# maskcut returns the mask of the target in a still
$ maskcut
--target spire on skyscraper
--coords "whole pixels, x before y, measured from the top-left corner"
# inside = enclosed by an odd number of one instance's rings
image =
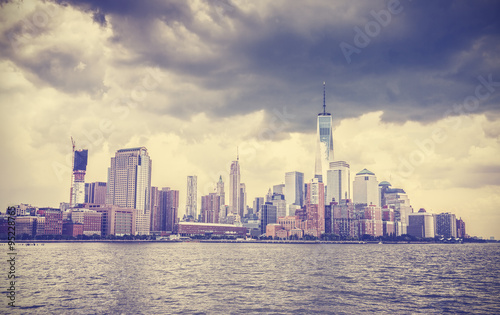
[[[326,115],[326,91],[325,84],[326,84],[324,80],[323,85],[323,115]]]

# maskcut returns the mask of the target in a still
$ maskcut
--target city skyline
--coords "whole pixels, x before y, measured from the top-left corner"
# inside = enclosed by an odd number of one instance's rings
[[[335,160],[348,162],[353,175],[365,168],[375,173],[376,177],[406,191],[414,209],[424,208],[433,213],[451,212],[463,218],[471,235],[500,238],[497,228],[500,218],[496,209],[499,203],[500,105],[500,67],[497,63],[499,25],[495,17],[499,4],[485,1],[436,3],[402,1],[394,8],[389,8],[386,1],[359,3],[318,1],[291,7],[280,1],[272,6],[264,2],[242,3],[222,1],[155,4],[124,2],[121,10],[109,3],[73,2],[61,7],[54,2],[15,1],[0,5],[3,15],[0,68],[6,83],[2,91],[2,150],[9,153],[3,156],[1,197],[3,212],[9,204],[30,203],[34,205],[58,207],[59,202],[68,202],[71,171],[71,135],[75,138],[77,149],[89,149],[85,182],[105,182],[109,160],[119,149],[145,146],[154,163],[151,186],[169,187],[180,191],[179,217],[185,208],[187,175],[198,175],[198,196],[208,195],[221,175],[229,194],[229,169],[237,146],[248,206],[257,197],[264,197],[270,187],[284,183],[286,172],[303,172],[305,184],[314,177],[316,119],[323,106],[322,81],[327,85],[326,103],[328,112],[332,113]]]

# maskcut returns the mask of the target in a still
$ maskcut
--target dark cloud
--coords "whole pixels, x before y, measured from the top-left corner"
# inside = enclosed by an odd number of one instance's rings
[[[343,42],[354,45],[355,27],[365,30],[369,22],[376,21],[370,11],[387,10],[387,1],[378,1],[358,3],[318,1],[294,3],[276,2],[260,11],[240,9],[237,3],[223,0],[206,2],[208,9],[192,8],[184,1],[56,1],[59,5],[70,5],[90,14],[94,22],[113,28],[112,42],[121,45],[133,53],[132,60],[122,60],[124,66],[141,65],[158,66],[203,89],[220,92],[220,101],[207,102],[193,94],[190,107],[181,102],[170,107],[153,106],[158,112],[185,118],[202,111],[213,117],[238,115],[264,109],[271,115],[271,110],[285,106],[297,117],[286,131],[313,131],[315,115],[322,107],[322,82],[327,81],[327,104],[336,119],[358,116],[369,111],[384,111],[383,120],[403,123],[409,120],[429,122],[439,119],[455,104],[461,104],[467,96],[474,95],[479,76],[486,77],[491,74],[494,82],[500,81],[500,23],[498,18],[500,3],[496,1],[401,1],[401,13],[391,16],[391,21],[374,36],[366,47],[351,55],[351,63],[347,63],[339,45]],[[498,112],[500,108],[500,93],[496,90],[473,112]],[[49,71],[40,64],[31,66],[42,78],[63,89],[66,76],[58,78],[43,74]],[[213,22],[200,20],[197,10],[202,10]],[[59,54],[54,59],[72,63],[71,57]]]

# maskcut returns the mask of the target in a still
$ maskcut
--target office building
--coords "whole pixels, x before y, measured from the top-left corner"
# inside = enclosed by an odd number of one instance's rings
[[[457,236],[456,218],[455,214],[449,213],[442,213],[436,215],[436,234],[442,236],[446,238],[456,238]]]
[[[350,166],[344,161],[337,161],[329,163],[329,169],[327,172],[327,194],[326,203],[329,204],[333,200],[339,202],[343,199],[350,199]]]
[[[267,202],[261,206],[261,234],[265,234],[266,232],[266,226],[269,224],[273,224],[277,223],[277,210],[276,206],[269,202]]]
[[[240,202],[239,208],[239,212],[240,218],[243,218],[247,211],[247,201],[246,186],[244,183],[240,183],[240,189],[239,204]]]
[[[187,185],[186,206],[186,217],[190,217],[194,220],[198,220],[197,209],[197,176],[187,176]]]
[[[307,230],[314,230],[316,231],[314,236],[318,237],[325,232],[325,214],[324,199],[325,201],[324,192],[325,192],[324,185],[318,178],[313,178],[310,183],[306,183],[306,198],[305,202],[307,219],[310,224]],[[307,232],[304,234],[308,234]]]
[[[241,198],[240,183],[241,178],[240,177],[240,173],[239,156],[237,156],[237,160],[232,162],[230,169],[229,182],[230,187],[229,188],[229,212],[234,214],[238,214],[241,216],[242,212],[240,198]]]
[[[467,236],[465,228],[465,222],[460,218],[456,220],[457,232],[457,237],[460,238],[466,238]]]
[[[298,172],[294,171],[295,172],[287,172],[285,175],[285,198],[287,206],[292,205],[296,205],[300,207],[304,206],[304,175],[302,172]]]
[[[407,230],[407,234],[420,238],[434,238],[435,234],[435,225],[436,227],[435,218],[435,214],[427,213],[425,209],[421,208],[417,213],[410,213],[408,217],[409,223]]]
[[[107,184],[106,182],[92,182],[90,183],[86,183],[85,186],[85,203],[99,204],[103,205],[106,204]]]
[[[89,236],[91,236],[95,234],[100,235],[102,234],[101,227],[102,229],[102,213],[96,212],[98,211],[82,208],[78,209],[72,209],[70,218],[73,223],[78,223],[83,225],[83,229],[82,234]],[[97,205],[93,205],[94,207]]]
[[[151,209],[150,205],[151,181],[151,174],[152,162],[145,147],[137,147],[139,148],[122,149],[117,151],[114,157],[111,158],[111,166],[108,171],[108,181],[107,185],[108,189],[106,204],[137,210],[134,216],[134,229],[137,234],[148,235],[150,230],[150,213]]]
[[[287,209],[286,205],[285,196],[282,194],[273,194],[272,204],[275,206],[276,206],[277,214],[277,218],[283,217],[287,216]]]
[[[353,185],[353,201],[355,204],[374,205],[378,205],[379,201],[379,197],[378,184],[375,174],[367,169],[363,169],[363,170],[357,173]]]

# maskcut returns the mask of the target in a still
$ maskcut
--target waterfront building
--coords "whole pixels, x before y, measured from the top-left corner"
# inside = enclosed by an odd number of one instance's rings
[[[446,212],[448,213],[444,213],[438,214],[436,216],[436,234],[448,238],[452,238],[450,237],[456,238],[457,236],[456,218],[455,214],[450,213]]]
[[[203,223],[201,222],[178,222],[176,225],[176,231],[179,235],[188,237],[195,236],[220,236],[233,237],[237,238],[246,237],[247,232],[247,228],[242,226],[237,226],[229,224]]]
[[[358,233],[360,236],[365,235],[369,235],[374,237],[378,237],[383,235],[383,231],[382,212],[380,207],[373,205],[369,205],[361,209],[358,213],[358,219],[359,231]]]
[[[315,170],[314,177],[321,183],[326,182],[327,172],[329,167],[329,163],[333,161],[333,134],[332,130],[333,122],[332,115],[326,112],[326,100],[325,83],[323,83],[323,112],[318,114],[317,119],[316,148]]]
[[[395,220],[394,209],[389,207],[386,204],[382,209],[383,232],[383,236],[388,236],[395,235]]]
[[[261,234],[265,234],[266,232],[266,226],[269,224],[273,224],[277,223],[277,207],[271,203],[267,202],[261,206]]]
[[[324,199],[325,201],[324,192],[325,194],[324,184],[320,182],[318,178],[313,178],[310,183],[306,183],[306,211],[307,219],[310,225],[308,229],[318,231],[313,235],[320,235],[325,232],[325,214]],[[306,231],[305,234],[309,234]]]
[[[41,215],[45,217],[44,234],[47,235],[62,235],[62,224],[63,222],[62,217],[63,217],[62,213],[63,212],[58,209],[44,209],[42,213],[44,213]]]
[[[83,229],[82,233],[85,235],[91,236],[95,234],[100,235],[102,234],[102,213],[92,210],[82,208],[80,209],[73,209],[70,216],[72,223],[78,223],[83,225]],[[94,207],[100,204],[95,204]]]
[[[88,209],[94,210],[102,215],[101,224],[101,236],[104,237],[111,235],[121,236],[126,235],[139,235],[136,230],[136,224],[137,220],[136,217],[139,210],[130,208],[120,207],[113,205],[95,205],[87,204],[84,206]]]
[[[198,218],[197,211],[197,176],[187,176],[187,184],[186,205],[186,216],[190,217],[195,220],[199,219]]]
[[[456,220],[457,232],[457,237],[460,238],[466,238],[466,237],[465,222],[460,218]]]
[[[221,196],[215,192],[201,197],[201,222],[206,223],[219,223],[219,214],[220,208]]]
[[[151,199],[150,195],[151,191],[151,174],[152,162],[145,147],[137,147],[139,148],[122,149],[117,151],[114,157],[111,158],[111,166],[108,171],[108,184],[107,182],[108,191],[106,199],[106,204],[131,209],[136,209],[134,228],[138,234],[148,235],[150,230],[151,210],[150,203]]]
[[[344,199],[339,202],[341,203],[333,202],[330,204],[331,212],[331,233],[338,235],[344,239],[358,236],[355,222],[354,205],[350,199]]]
[[[435,228],[436,224],[435,219],[435,214],[427,213],[425,209],[421,208],[417,213],[410,213],[408,217],[409,219],[409,224],[407,230],[407,234],[420,238],[434,238],[435,234]]]
[[[327,172],[327,194],[326,203],[329,204],[333,200],[339,203],[341,199],[350,199],[350,166],[344,161],[336,161],[334,162],[330,162],[329,166],[329,170]]]
[[[74,237],[78,237],[79,235],[83,235],[83,232],[84,228],[83,224],[79,223],[72,222],[71,220],[67,220],[63,222],[62,229],[62,235]]]
[[[385,206],[394,209],[394,220],[395,234],[398,236],[405,234],[407,234],[407,228],[409,224],[409,214],[413,213],[413,209],[410,204],[408,196],[404,190],[399,188],[389,188],[384,193],[383,198],[385,201]]]
[[[374,205],[378,205],[379,201],[378,183],[375,174],[365,168],[361,171],[357,173],[355,179],[353,183],[353,200],[355,204]]]

